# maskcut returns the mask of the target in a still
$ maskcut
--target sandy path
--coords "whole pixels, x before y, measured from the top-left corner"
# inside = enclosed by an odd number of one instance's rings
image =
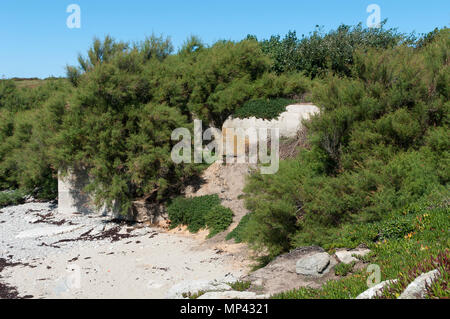
[[[20,296],[31,295],[35,298],[165,298],[171,286],[185,281],[222,279],[229,273],[238,278],[248,271],[247,263],[240,254],[233,253],[233,246],[220,245],[220,249],[205,245],[199,236],[180,235],[149,228],[128,230],[132,237],[113,241],[106,239],[92,241],[79,241],[57,244],[59,248],[47,246],[62,238],[73,239],[98,221],[90,219],[91,226],[69,233],[46,238],[46,244],[42,245],[44,238],[18,239],[13,237],[20,229],[10,236],[3,235],[2,244],[4,248],[0,257],[20,255],[24,251],[39,251],[37,255],[26,254],[19,261],[30,264],[5,268],[1,273],[0,281],[16,288]],[[9,208],[8,212],[14,211],[16,215],[11,214],[9,218],[1,215],[4,221],[11,222],[16,218],[22,218],[15,208]],[[4,232],[13,230],[4,228]]]

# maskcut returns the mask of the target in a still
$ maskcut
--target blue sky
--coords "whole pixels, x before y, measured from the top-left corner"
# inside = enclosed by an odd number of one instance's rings
[[[118,40],[135,41],[140,40],[153,33],[170,36],[175,46],[179,47],[189,35],[197,35],[208,44],[220,39],[240,40],[248,34],[254,34],[261,38],[267,38],[274,34],[284,34],[294,29],[300,35],[309,33],[318,25],[323,26],[326,31],[343,23],[348,24],[365,23],[369,15],[366,11],[367,5],[376,4],[380,6],[382,19],[387,18],[389,27],[398,27],[400,31],[422,33],[432,31],[435,27],[450,26],[450,0],[368,0],[230,0],[224,1],[208,0],[125,0],[0,0],[0,77],[34,77],[63,76],[65,64],[75,65],[78,53],[85,53],[91,43],[94,36],[102,37],[108,33]],[[69,4],[78,4],[81,9],[81,29],[69,29],[66,25],[67,16],[71,15],[65,11]]]

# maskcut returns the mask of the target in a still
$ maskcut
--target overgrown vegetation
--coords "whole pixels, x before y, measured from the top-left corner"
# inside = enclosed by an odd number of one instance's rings
[[[287,106],[296,102],[294,100],[284,99],[273,99],[271,100],[251,100],[247,102],[240,108],[235,111],[234,117],[242,119],[252,117],[269,120],[277,118],[281,113],[285,112]]]
[[[337,265],[336,265],[334,270],[336,275],[341,276],[345,276],[351,272],[356,262],[354,261],[348,264],[344,263],[340,263]]]
[[[310,78],[329,70],[333,71],[353,65],[353,52],[359,48],[387,48],[406,41],[406,37],[392,30],[342,26],[338,30],[325,34],[317,32],[298,41],[291,32],[283,42],[277,37],[260,41],[252,37],[238,42],[219,41],[209,47],[195,37],[190,37],[175,55],[170,39],[154,36],[137,43],[118,42],[110,37],[95,39],[86,56],[79,55],[79,65],[67,67],[68,82],[64,79],[1,81],[0,86],[0,189],[17,189],[35,190],[44,198],[53,198],[56,193],[56,179],[58,171],[64,174],[68,168],[77,165],[86,169],[91,177],[86,191],[92,193],[98,205],[117,203],[125,213],[134,199],[145,197],[154,200],[166,199],[177,193],[187,180],[200,172],[195,165],[173,165],[169,155],[173,142],[169,133],[176,127],[190,127],[193,117],[203,119],[206,125],[213,123],[217,126],[251,100],[272,101],[255,114],[264,117],[273,117],[280,111],[276,105],[279,98],[304,100],[314,85]],[[431,35],[421,45],[431,41]]]
[[[116,41],[109,37],[94,42],[86,57],[79,56],[79,66],[67,67],[67,79],[50,79],[37,85],[23,86],[11,80],[0,80],[0,190],[19,189],[43,198],[53,198],[56,193],[56,176],[74,165],[86,168],[91,181],[85,190],[93,194],[99,206],[117,204],[126,213],[136,198],[158,201],[173,199],[186,184],[201,171],[202,166],[189,164],[175,165],[170,156],[172,145],[171,134],[174,128],[185,127],[191,130],[194,117],[203,120],[205,127],[211,124],[219,126],[231,115],[275,118],[288,101],[313,101],[322,111],[307,123],[307,146],[295,157],[280,161],[280,171],[274,175],[252,175],[245,189],[247,207],[252,212],[228,237],[246,241],[267,260],[298,246],[318,245],[331,250],[338,247],[352,248],[364,243],[375,251],[370,261],[382,264],[385,278],[393,278],[419,260],[437,255],[448,246],[448,205],[429,208],[423,202],[449,201],[450,132],[449,128],[450,32],[446,27],[417,39],[390,29],[366,29],[360,25],[353,27],[343,25],[327,34],[318,30],[300,39],[292,31],[283,39],[277,35],[261,42],[251,36],[239,42],[219,41],[209,47],[193,36],[175,54],[169,39],[153,36],[134,44]],[[217,197],[196,199],[175,198],[169,208],[173,225],[186,224],[192,232],[208,226],[212,236],[228,227],[233,212],[221,207]],[[344,297],[354,296],[364,288],[364,274],[358,273],[328,284],[320,291],[302,289],[291,296]],[[422,224],[424,219],[432,221],[433,230]],[[424,249],[410,238],[415,238],[424,245]],[[429,216],[418,215],[426,209]]]
[[[222,206],[220,198],[216,195],[207,195],[205,196],[189,198],[179,197],[173,200],[168,206],[168,213],[171,224],[170,228],[175,228],[181,225],[186,225],[189,231],[195,233],[202,229],[207,228],[209,229],[209,237],[212,237],[224,231],[229,227],[233,220],[233,212],[229,209]]]
[[[59,130],[62,120],[61,116],[65,107],[65,95],[71,93],[71,87],[65,79],[49,79],[37,85],[18,87],[16,80],[0,80],[0,190],[15,189],[21,188],[21,192],[32,193],[36,198],[51,199],[55,198],[57,190],[56,176],[57,170],[51,163],[52,152],[55,148],[53,138],[55,133]]]
[[[24,191],[20,190],[14,190],[10,191],[1,191],[0,194],[0,208],[7,206],[13,205],[17,205],[23,203],[25,198],[26,194]]]
[[[282,39],[279,35],[270,37],[270,39],[261,41],[263,51],[273,58],[272,69],[279,74],[285,72],[300,71],[312,77],[323,75],[331,71],[335,74],[351,76],[351,67],[354,62],[354,53],[358,50],[382,49],[383,50],[395,47],[401,44],[410,44],[414,43],[414,36],[406,35],[399,32],[395,29],[385,29],[386,21],[382,21],[381,28],[364,28],[361,23],[355,26],[343,25],[327,33],[323,32],[318,26],[315,31],[306,36],[304,34],[300,40],[295,31],[291,31]]]
[[[343,229],[358,229],[362,225],[385,222],[384,232],[378,235],[383,238],[392,238],[400,236],[409,231],[407,220],[392,218],[392,212],[422,199],[448,193],[450,152],[449,105],[448,89],[450,81],[449,53],[450,45],[449,29],[444,29],[427,45],[419,48],[403,45],[381,51],[375,50],[356,52],[351,70],[352,78],[329,75],[314,87],[313,98],[323,113],[312,118],[308,125],[310,148],[301,151],[297,158],[282,161],[277,175],[253,175],[246,187],[247,206],[253,213],[243,236],[254,248],[263,251],[267,249],[272,257],[298,246],[317,245],[325,247],[345,247],[358,245],[359,238],[341,237]]]
[[[236,243],[242,243],[244,239],[243,238],[244,232],[248,222],[249,221],[251,217],[251,213],[249,213],[242,217],[242,218],[240,222],[236,228],[235,228],[227,235],[226,240],[229,240],[234,239],[235,244]]]
[[[231,283],[229,284],[233,290],[238,291],[245,291],[249,289],[251,285],[251,282],[249,281],[235,281],[237,282]]]
[[[342,229],[340,235],[344,237],[343,241],[354,240],[366,244],[371,250],[370,254],[362,258],[367,265],[376,264],[381,268],[381,281],[399,279],[399,283],[391,286],[383,293],[383,298],[397,298],[407,285],[422,273],[437,269],[441,271],[442,277],[428,288],[428,298],[447,298],[449,293],[448,284],[448,264],[450,239],[447,232],[450,226],[449,201],[425,202],[418,204],[412,204],[405,209],[396,211],[395,215],[399,217],[403,216],[409,220],[409,227],[414,230],[404,236],[380,240],[377,235],[383,232],[386,223],[381,222]],[[321,298],[328,299],[350,299],[354,298],[367,289],[367,279],[370,274],[364,269],[356,271],[337,281],[331,280],[320,289],[300,288],[273,296],[274,298],[313,299]]]

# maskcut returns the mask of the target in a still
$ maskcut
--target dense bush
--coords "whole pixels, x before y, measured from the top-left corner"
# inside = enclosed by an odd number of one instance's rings
[[[168,213],[171,224],[171,229],[181,225],[186,225],[189,231],[195,233],[202,229],[207,228],[209,229],[209,237],[213,237],[217,234],[226,230],[232,222],[233,218],[233,212],[229,209],[221,206],[221,201],[217,195],[207,195],[205,196],[190,198],[179,197],[173,200],[171,204],[168,207]]]
[[[67,81],[60,79],[50,79],[30,88],[18,88],[14,81],[0,81],[0,130],[0,189],[13,189],[20,188],[27,192],[32,192],[34,196],[46,199],[55,198],[57,182],[56,178],[57,172],[55,167],[51,165],[51,152],[53,148],[52,139],[54,133],[58,131],[65,105],[64,96],[69,93],[71,89]],[[9,89],[5,94],[5,87]]]
[[[0,208],[7,206],[20,204],[24,202],[24,199],[26,195],[23,191],[14,190],[12,191],[1,191],[0,194]]]
[[[241,243],[244,241],[243,236],[244,233],[251,216],[252,213],[249,213],[242,217],[237,227],[232,230],[226,237],[226,240],[229,240],[234,239],[235,244],[236,243]]]
[[[298,157],[281,162],[279,172],[272,176],[253,175],[246,188],[247,206],[253,213],[245,232],[245,237],[256,249],[267,250],[274,255],[300,245],[332,245],[338,238],[336,234],[342,225],[356,225],[389,219],[389,212],[419,200],[448,189],[450,154],[447,147],[450,136],[448,86],[450,37],[447,29],[425,46],[418,48],[405,45],[382,51],[355,52],[352,78],[328,76],[314,88],[313,100],[322,110],[321,114],[312,118],[308,125],[311,148],[300,153]],[[394,225],[387,225],[383,236],[399,236],[408,230],[399,223]]]
[[[205,223],[206,227],[210,230],[209,237],[213,237],[219,233],[226,231],[233,221],[233,211],[230,209],[219,205],[212,208],[205,216]]]
[[[296,102],[293,100],[285,99],[281,99],[265,100],[260,99],[256,100],[251,100],[247,102],[234,113],[234,117],[243,119],[244,118],[253,117],[270,120],[277,118],[282,113],[286,111],[286,106],[287,106]]]
[[[289,32],[282,40],[280,36],[272,36],[270,39],[261,41],[263,51],[273,58],[272,69],[278,73],[294,71],[301,71],[313,77],[323,74],[331,70],[337,74],[350,75],[353,62],[353,56],[356,50],[361,49],[367,50],[371,48],[384,49],[391,48],[403,42],[409,43],[413,43],[413,38],[400,33],[393,29],[384,29],[385,22],[383,22],[381,28],[363,28],[361,24],[353,27],[346,25],[341,25],[335,30],[325,33],[318,29],[307,36],[298,39],[296,32]]]
[[[135,44],[114,41],[110,36],[102,40],[95,39],[86,56],[79,56],[79,66],[67,67],[68,79],[51,79],[39,86],[19,87],[12,80],[0,81],[0,189],[23,188],[47,199],[56,196],[56,175],[75,165],[84,166],[91,178],[86,190],[94,195],[98,205],[118,203],[124,213],[136,197],[157,201],[173,197],[202,167],[192,165],[175,165],[170,158],[172,129],[180,127],[191,129],[193,117],[202,119],[205,125],[220,126],[229,115],[250,112],[261,112],[264,117],[276,116],[275,108],[257,107],[247,101],[313,100],[323,111],[309,123],[311,149],[298,157],[282,163],[280,173],[271,177],[254,176],[248,187],[248,205],[254,212],[248,226],[249,241],[276,254],[298,244],[326,241],[334,235],[330,226],[379,220],[389,211],[444,187],[449,178],[448,82],[448,29],[433,32],[413,45],[405,45],[410,39],[394,30],[342,26],[327,34],[315,33],[300,40],[292,32],[283,41],[278,37],[259,42],[253,37],[238,42],[220,41],[208,47],[192,36],[175,55],[169,39],[153,36]]]
[[[122,212],[128,211],[134,198],[152,196],[153,200],[166,200],[178,192],[187,180],[199,172],[200,167],[192,165],[175,165],[171,159],[171,149],[175,142],[171,140],[171,133],[176,128],[184,127],[192,130],[192,119],[195,117],[220,126],[224,120],[246,101],[253,98],[274,98],[305,93],[310,83],[302,75],[276,76],[268,72],[270,60],[262,52],[256,41],[246,40],[240,42],[220,41],[207,48],[192,37],[176,55],[170,55],[171,47],[167,39],[153,37],[141,43],[136,44],[118,43],[107,37],[103,42],[96,39],[86,58],[80,57],[80,67],[68,67],[68,74],[76,88],[68,98],[68,106],[64,113],[61,127],[54,141],[55,148],[53,153],[54,165],[64,171],[72,165],[80,165],[88,170],[92,180],[85,190],[94,195],[97,205],[119,203]]]
[[[175,128],[184,127],[192,130],[192,118],[204,119],[206,125],[213,124],[220,126],[225,119],[248,100],[303,96],[310,91],[311,81],[301,74],[288,74],[279,76],[270,72],[270,58],[265,55],[256,40],[245,40],[238,42],[220,41],[209,47],[203,44],[195,37],[189,39],[177,54],[172,54],[172,45],[168,39],[152,36],[141,42],[132,44],[116,41],[108,36],[103,40],[95,39],[86,56],[79,56],[79,66],[68,66],[67,71],[68,80],[49,80],[38,87],[20,89],[10,80],[0,82],[0,189],[24,188],[34,190],[38,187],[43,198],[55,197],[56,190],[56,177],[58,170],[64,174],[68,168],[77,165],[86,169],[92,179],[84,191],[92,193],[98,205],[118,203],[122,211],[127,211],[134,199],[144,197],[154,200],[168,199],[173,193],[177,193],[185,181],[198,173],[201,167],[190,165],[175,165],[169,156],[172,148],[171,133]]]

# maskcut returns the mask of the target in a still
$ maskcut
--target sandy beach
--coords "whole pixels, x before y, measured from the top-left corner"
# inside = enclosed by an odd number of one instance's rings
[[[174,286],[195,281],[225,280],[226,276],[237,278],[247,274],[249,262],[242,253],[242,246],[224,243],[207,243],[201,234],[191,235],[181,230],[167,231],[163,229],[113,223],[105,217],[96,217],[79,215],[58,217],[56,204],[48,203],[28,203],[23,205],[2,208],[0,215],[0,257],[5,265],[0,273],[0,282],[3,291],[8,290],[16,293],[17,297],[38,298],[170,298],[169,292]]]

